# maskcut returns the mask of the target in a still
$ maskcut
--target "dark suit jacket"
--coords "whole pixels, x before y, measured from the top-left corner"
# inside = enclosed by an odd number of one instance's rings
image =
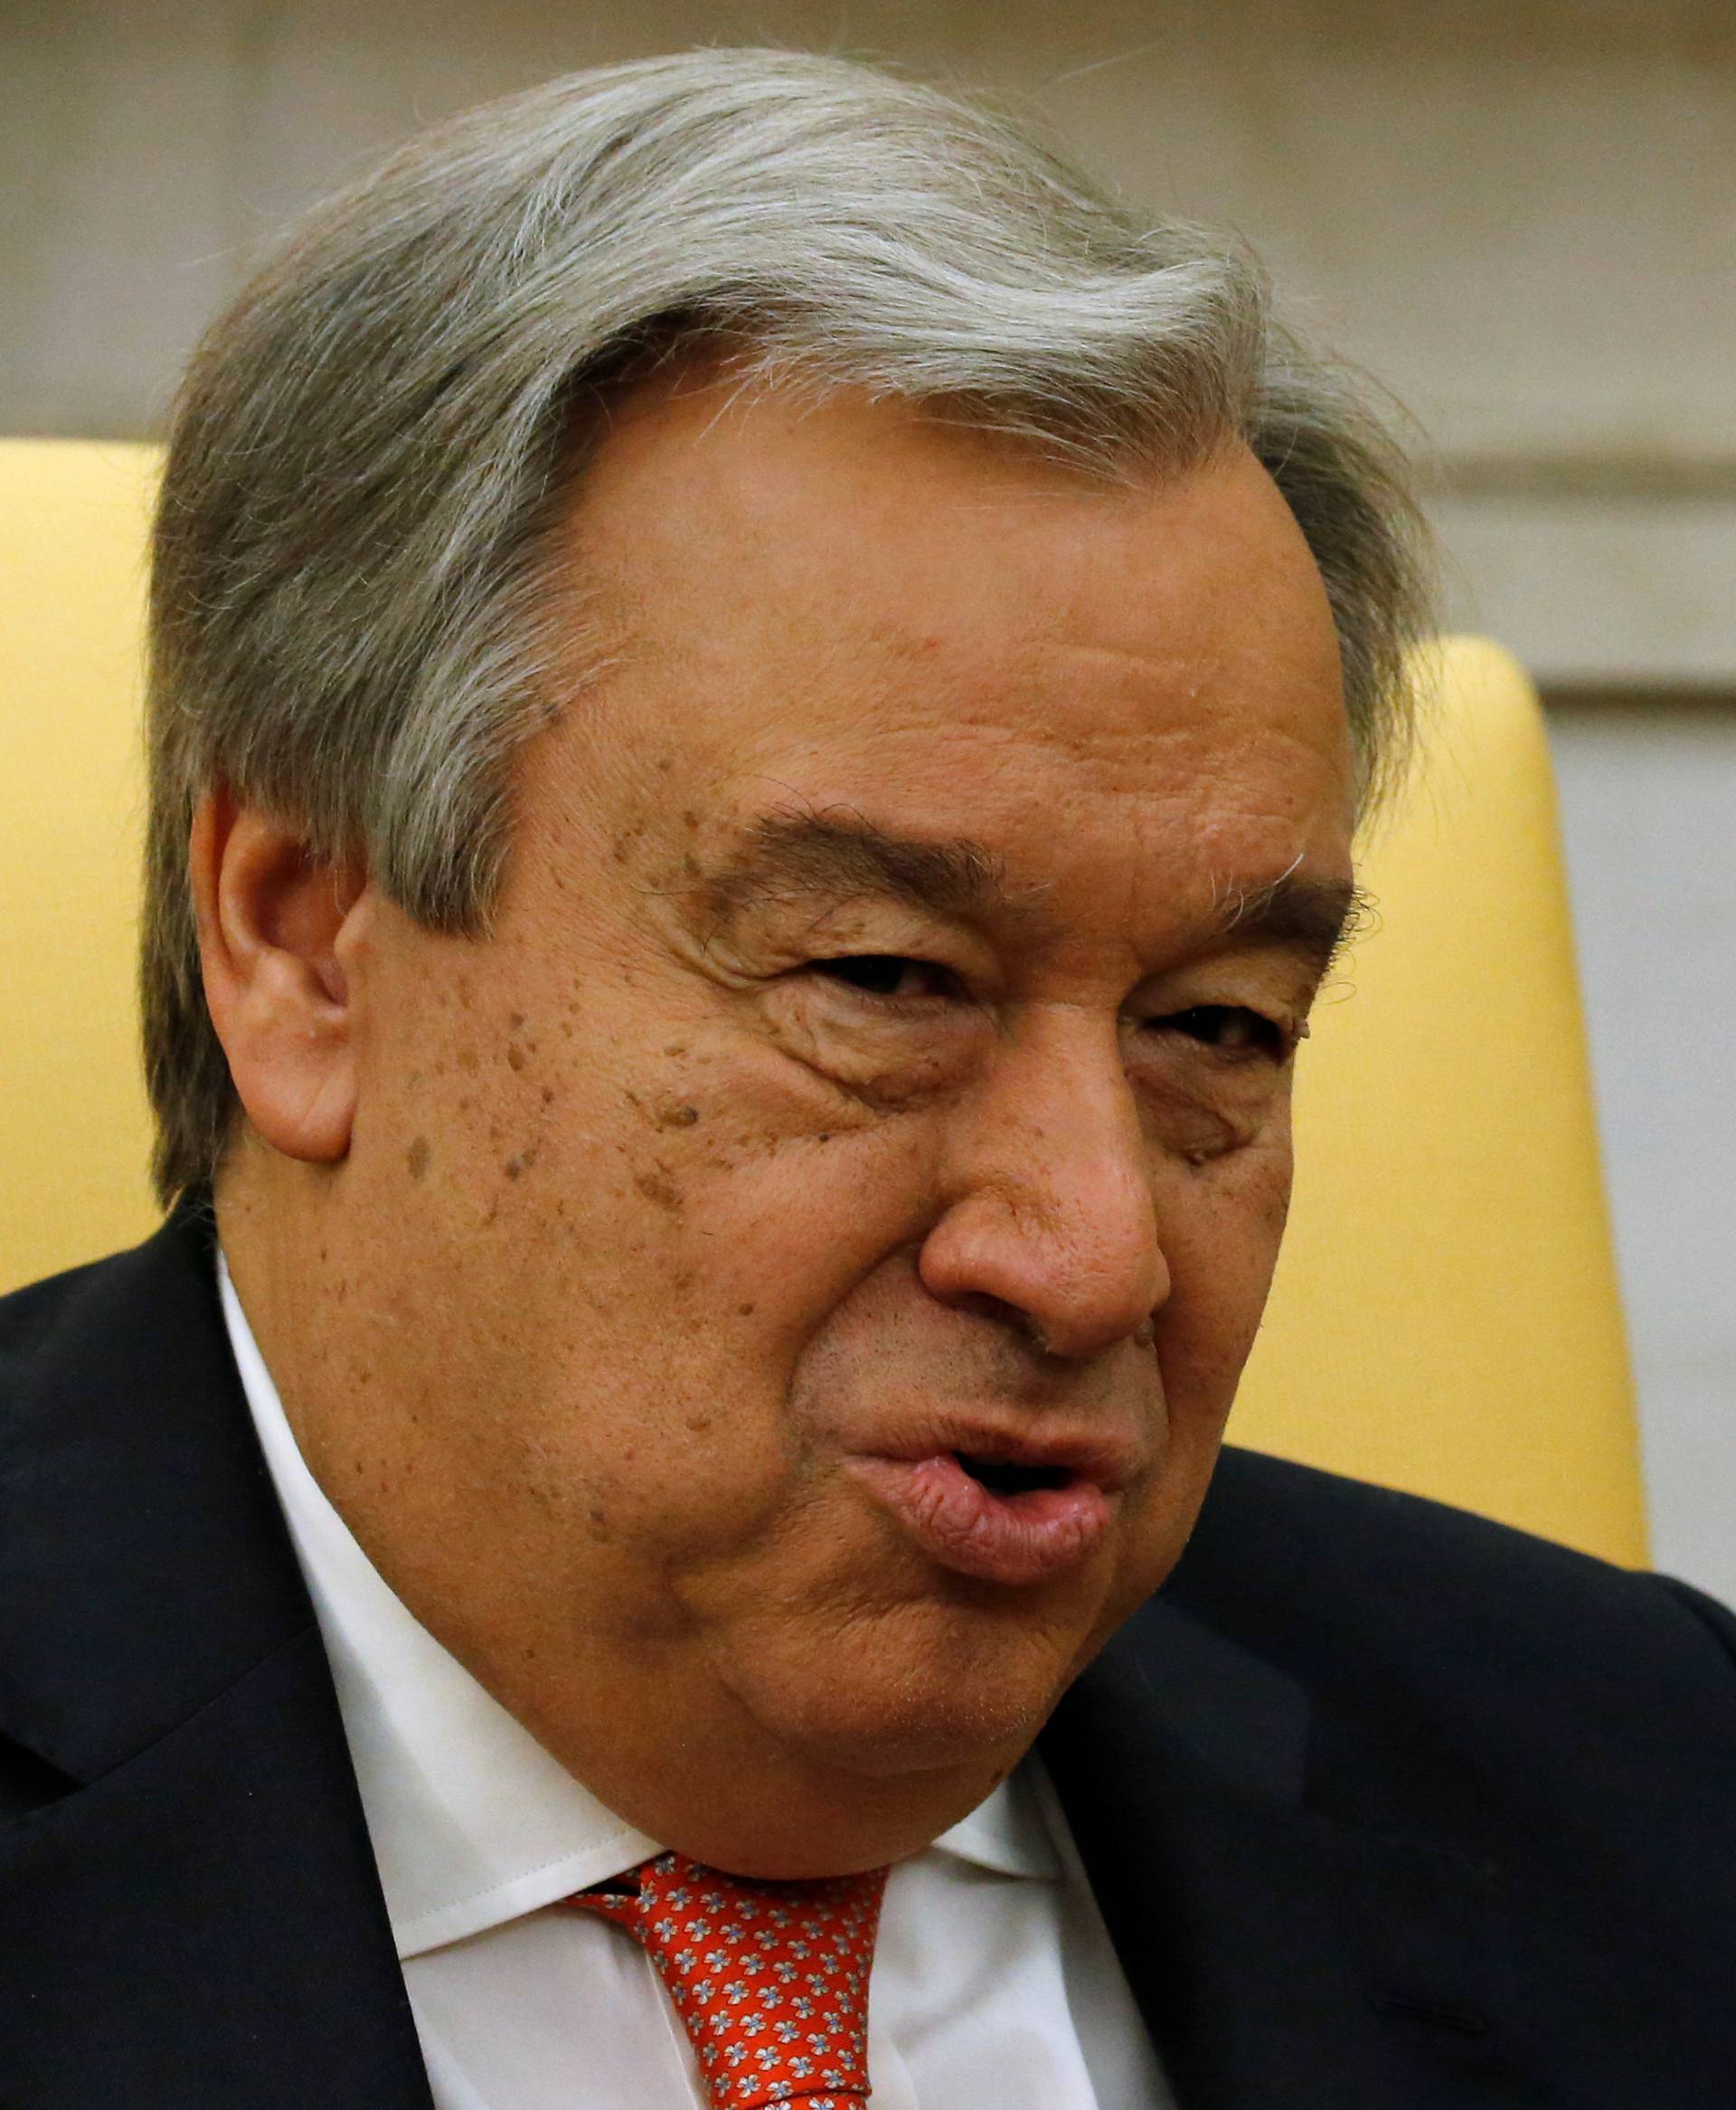
[[[1472,2105],[1615,2110],[1731,2110],[1736,2081],[1736,1622],[1680,1586],[1623,1573],[1435,1506],[1232,1451],[1181,1569],[1063,1700],[1041,1744],[1120,1955],[1184,2110],[1424,2110]],[[185,1215],[141,1249],[0,1301],[0,2106],[22,2110],[429,2110],[428,2091],[317,1631],[256,1443],[220,1319],[207,1228]]]

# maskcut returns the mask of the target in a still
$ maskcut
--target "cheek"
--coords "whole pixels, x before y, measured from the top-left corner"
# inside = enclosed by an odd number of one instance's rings
[[[1172,1418],[1179,1425],[1198,1418],[1220,1424],[1251,1348],[1269,1288],[1288,1209],[1292,1173],[1288,1120],[1261,1140],[1198,1169],[1174,1169],[1165,1176],[1163,1235],[1172,1292],[1158,1322],[1157,1348]]]
[[[932,1189],[934,1149],[922,1119],[880,1113],[849,1102],[774,1048],[728,1032],[703,1029],[659,1036],[663,1046],[632,1074],[574,1079],[570,1120],[556,1122],[545,1167],[550,1182],[582,1209],[585,1242],[603,1267],[629,1273],[628,1294],[642,1316],[704,1332],[719,1366],[745,1352],[781,1386],[805,1341],[888,1251],[919,1235]]]
[[[1156,1343],[1168,1425],[1163,1468],[1127,1518],[1114,1589],[1093,1647],[1164,1581],[1182,1552],[1206,1491],[1241,1372],[1254,1340],[1280,1241],[1289,1187],[1288,1138],[1281,1144],[1251,1146],[1198,1171],[1175,1170],[1166,1181],[1164,1236],[1172,1292],[1158,1318]]]
[[[799,1071],[781,1055],[658,1020],[655,1036],[634,1035],[622,1006],[606,1021],[514,992],[448,989],[426,1006],[420,1068],[370,1102],[370,1128],[357,1148],[372,1165],[386,1219],[422,1225],[420,1279],[465,1283],[464,1309],[489,1315],[460,1348],[458,1309],[418,1320],[433,1360],[466,1374],[465,1394],[518,1402],[510,1417],[478,1416],[476,1441],[499,1427],[487,1478],[504,1488],[516,1477],[536,1511],[623,1554],[706,1556],[766,1528],[805,1470],[788,1402],[796,1363],[818,1325],[886,1255],[920,1228],[929,1175],[920,1124],[810,1102]]]

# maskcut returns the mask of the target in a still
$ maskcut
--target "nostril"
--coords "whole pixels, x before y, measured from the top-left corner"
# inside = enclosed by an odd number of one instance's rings
[[[1040,1354],[1047,1353],[1047,1343],[1043,1328],[1033,1317],[1016,1304],[985,1292],[972,1292],[957,1300],[954,1308],[970,1312],[991,1321]]]

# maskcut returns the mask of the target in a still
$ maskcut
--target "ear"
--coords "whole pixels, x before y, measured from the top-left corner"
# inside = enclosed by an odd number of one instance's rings
[[[288,1157],[310,1162],[335,1163],[347,1153],[355,1108],[355,1073],[351,987],[343,960],[365,885],[363,873],[315,861],[297,832],[254,808],[240,806],[222,786],[200,801],[190,835],[190,874],[208,1008],[248,1120],[267,1143]]]

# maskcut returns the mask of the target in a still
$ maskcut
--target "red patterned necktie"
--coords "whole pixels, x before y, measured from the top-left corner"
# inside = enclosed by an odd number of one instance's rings
[[[887,1869],[829,1879],[763,1881],[728,1875],[668,1851],[630,1871],[637,1888],[590,1890],[564,1900],[571,1907],[599,1913],[624,1927],[646,1950],[666,1986],[696,2051],[712,2110],[759,2110],[767,2105],[795,2105],[799,2110],[863,2110],[870,2092],[865,2040],[869,1977]]]

